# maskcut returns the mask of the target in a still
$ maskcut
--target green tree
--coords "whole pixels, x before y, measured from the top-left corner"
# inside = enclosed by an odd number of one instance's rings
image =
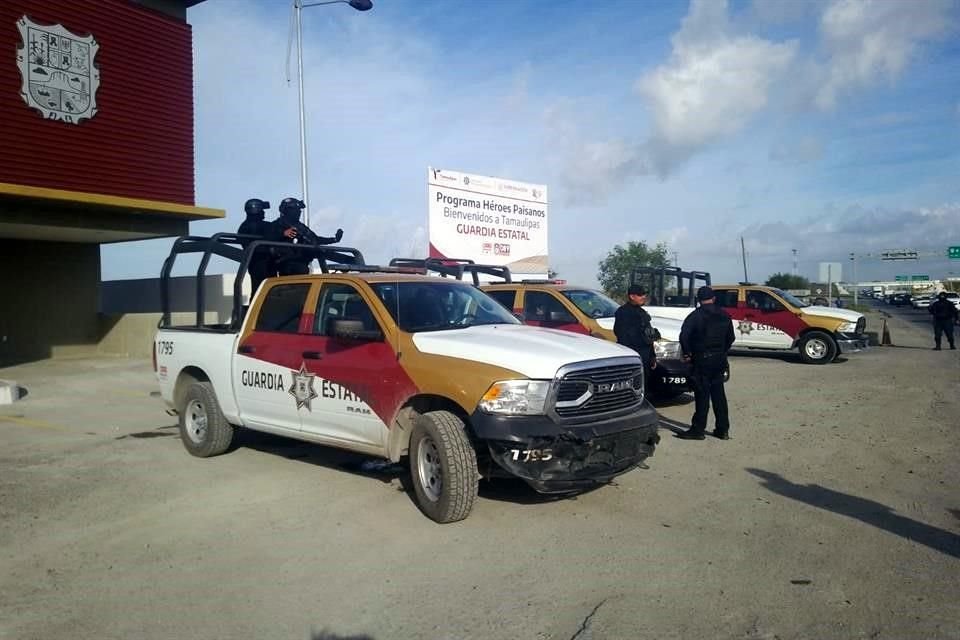
[[[607,295],[619,300],[625,299],[626,291],[631,273],[634,268],[642,266],[671,266],[668,257],[668,246],[664,243],[659,243],[652,248],[642,241],[629,241],[626,246],[616,245],[599,264],[599,269],[597,277],[602,288]]]
[[[784,273],[775,273],[766,280],[765,285],[785,290],[798,289],[802,290],[811,288],[809,280],[801,276]]]

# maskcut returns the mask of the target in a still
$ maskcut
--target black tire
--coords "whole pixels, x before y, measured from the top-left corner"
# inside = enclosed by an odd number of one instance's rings
[[[477,496],[479,476],[475,453],[465,431],[464,422],[453,413],[441,410],[428,412],[418,417],[414,425],[409,447],[410,472],[417,504],[426,516],[439,523],[450,523],[465,519],[469,514]]]
[[[827,333],[820,331],[811,331],[802,337],[799,344],[799,350],[800,356],[803,362],[809,364],[826,364],[832,362],[839,354],[838,345],[832,336]]]
[[[188,389],[179,410],[179,429],[181,440],[189,453],[198,457],[208,457],[221,454],[229,448],[233,440],[235,429],[224,417],[211,384],[207,382],[193,382]]]

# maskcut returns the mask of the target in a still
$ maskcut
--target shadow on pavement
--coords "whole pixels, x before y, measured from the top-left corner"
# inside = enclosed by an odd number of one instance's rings
[[[659,415],[659,426],[668,430],[676,434],[685,433],[690,427],[689,423],[684,423]]]
[[[951,556],[960,558],[960,535],[899,515],[886,505],[814,484],[802,485],[793,483],[778,474],[754,468],[746,468],[747,472],[761,479],[764,487],[777,494],[829,511],[852,518]]]
[[[406,475],[406,467],[403,465],[326,446],[304,442],[266,433],[239,428],[231,450],[246,448],[332,469],[345,471],[357,475],[378,480],[387,484]]]
[[[662,398],[652,394],[648,394],[648,398],[655,407],[662,407],[683,406],[694,403],[694,397],[692,392],[688,393],[684,393],[670,397],[664,397]]]
[[[342,635],[334,634],[324,630],[317,632],[312,632],[310,636],[310,640],[374,640],[374,637],[366,634],[358,635]]]
[[[298,441],[266,433],[239,428],[232,449],[246,448],[357,475],[389,484],[396,480],[400,483],[396,490],[406,495],[417,509],[415,493],[405,459],[398,463],[320,445]],[[575,499],[577,495],[590,492],[593,488],[576,493],[560,494],[539,494],[521,480],[496,478],[480,481],[479,498],[522,504],[539,504],[568,499]]]
[[[792,351],[787,351],[781,352],[775,351],[753,350],[731,350],[730,355],[731,358],[752,358],[775,359],[790,364],[794,364],[808,366],[801,358],[798,352]],[[829,364],[840,364],[848,362],[848,358],[840,355]]]

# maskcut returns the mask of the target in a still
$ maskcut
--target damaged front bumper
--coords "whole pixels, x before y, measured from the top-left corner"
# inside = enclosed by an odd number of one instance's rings
[[[543,493],[563,493],[583,490],[608,482],[614,478],[637,467],[653,454],[659,439],[657,432],[658,419],[655,410],[645,402],[638,410],[627,415],[585,424],[556,424],[548,416],[514,417],[493,416],[477,412],[472,421],[476,436],[486,444],[488,456],[485,475],[521,478],[537,491]]]
[[[836,333],[836,341],[841,353],[847,354],[862,351],[868,349],[869,345],[869,338],[861,334],[856,334]]]

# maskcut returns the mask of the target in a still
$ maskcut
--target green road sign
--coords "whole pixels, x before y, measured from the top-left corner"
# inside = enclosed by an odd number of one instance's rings
[[[917,281],[929,281],[929,275],[913,275],[910,280]]]
[[[909,280],[909,276],[903,275],[898,275],[896,276],[895,277],[895,281],[907,281]]]
[[[947,253],[949,259],[960,259],[960,246],[950,246]]]

